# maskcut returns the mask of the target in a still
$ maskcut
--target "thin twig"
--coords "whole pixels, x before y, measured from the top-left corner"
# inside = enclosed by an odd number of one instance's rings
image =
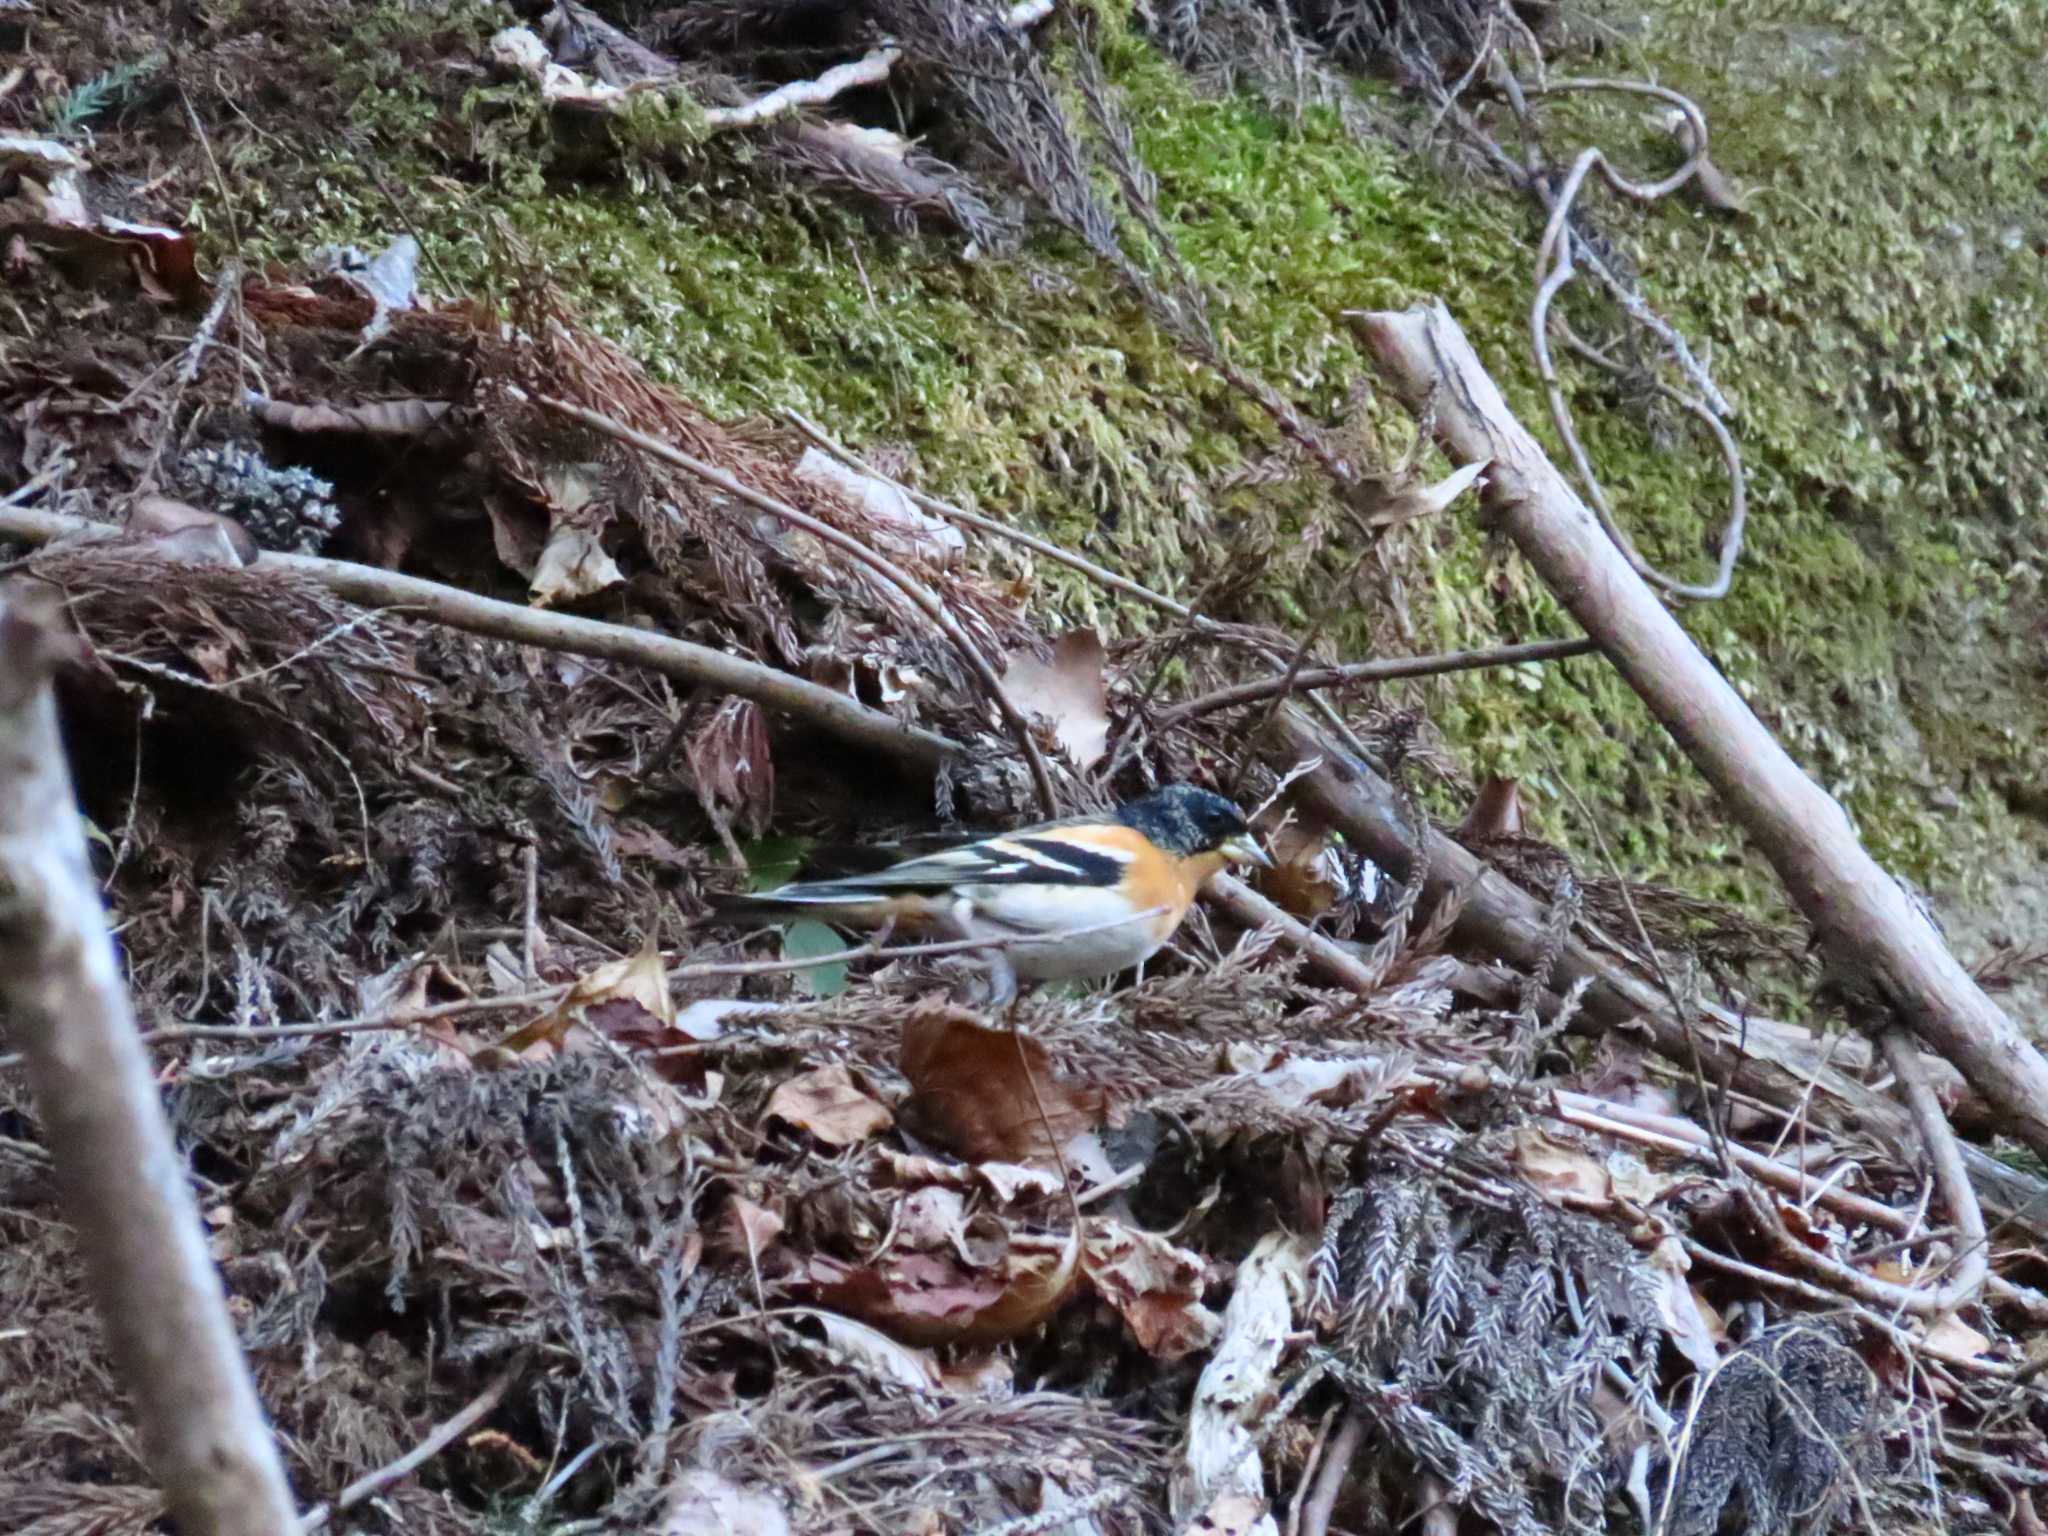
[[[1058,816],[1059,804],[1047,766],[1033,736],[1031,724],[1008,693],[991,664],[929,588],[854,536],[738,479],[729,472],[602,413],[566,400],[543,395],[535,397],[542,406],[673,466],[688,471],[733,496],[839,548],[875,576],[907,597],[953,645],[1005,720],[1030,769],[1044,815]]]
[[[1598,644],[1589,637],[1533,642],[1495,648],[1386,659],[1301,670],[1237,684],[1201,696],[1163,712],[1153,723],[1158,732],[1194,717],[1266,699],[1348,685],[1414,678],[1564,659],[1594,652]]]
[[[368,1500],[420,1468],[492,1412],[501,1403],[524,1369],[524,1361],[517,1361],[500,1372],[468,1405],[433,1429],[415,1449],[346,1486],[331,1505],[319,1505],[305,1515],[300,1524],[300,1536],[309,1536],[326,1525],[332,1517]]]
[[[1316,1482],[1303,1508],[1300,1528],[1301,1536],[1327,1536],[1332,1515],[1365,1429],[1364,1417],[1354,1409],[1347,1409],[1344,1417],[1332,1439]]]
[[[529,841],[523,848],[525,896],[523,931],[523,979],[531,985],[539,981],[537,954],[539,935],[538,910],[538,845]]]

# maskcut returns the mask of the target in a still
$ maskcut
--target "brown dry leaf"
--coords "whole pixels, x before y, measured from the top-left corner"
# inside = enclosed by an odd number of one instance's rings
[[[1652,1252],[1649,1267],[1658,1275],[1657,1304],[1660,1319],[1674,1344],[1698,1370],[1706,1374],[1720,1365],[1721,1345],[1726,1341],[1725,1325],[1711,1306],[1703,1301],[1687,1279],[1691,1263],[1676,1237],[1665,1237]]]
[[[1053,1161],[1053,1150],[1092,1130],[1102,1120],[1103,1096],[1097,1087],[1055,1077],[1043,1045],[1011,1031],[988,1028],[966,1010],[938,1002],[915,1007],[905,1025],[900,1065],[913,1090],[904,1114],[954,1151],[974,1159],[1015,1163]]]
[[[816,1255],[795,1285],[818,1304],[859,1317],[901,1341],[929,1347],[953,1343],[990,1344],[1013,1338],[1049,1319],[1069,1293],[1078,1274],[1081,1246],[1079,1230],[1071,1233],[1059,1255],[1009,1253],[999,1268],[971,1271],[951,1256],[928,1253],[899,1254],[873,1267],[859,1268]]]
[[[1050,665],[1023,651],[1012,654],[1001,681],[1023,714],[1042,716],[1051,723],[1060,747],[1077,768],[1086,768],[1100,759],[1106,749],[1109,719],[1104,673],[1105,653],[1101,640],[1094,630],[1069,630],[1056,641]]]
[[[764,710],[750,700],[734,698],[722,702],[705,724],[685,741],[684,752],[699,803],[715,823],[723,827],[733,817],[739,817],[750,832],[758,836],[765,825],[774,799],[774,769]]]
[[[1332,834],[1326,827],[1310,824],[1296,815],[1261,832],[1275,867],[1257,872],[1258,889],[1290,914],[1309,920],[1328,912],[1345,895],[1348,885]]]
[[[895,1120],[888,1109],[858,1087],[845,1067],[833,1064],[786,1080],[773,1091],[765,1113],[797,1128],[830,1147],[849,1147],[892,1128]]]
[[[1536,1126],[1525,1125],[1516,1129],[1510,1160],[1534,1188],[1553,1204],[1604,1209],[1613,1203],[1613,1184],[1601,1160],[1580,1148],[1558,1140]]]
[[[192,300],[203,294],[191,238],[177,230],[110,216],[93,210],[84,192],[87,162],[73,150],[50,141],[8,135],[0,140],[0,169],[16,172],[17,192],[0,204],[0,224],[10,228],[15,239],[101,267],[127,267],[147,294],[160,301]]]
[[[937,1185],[956,1190],[984,1190],[1005,1206],[1023,1198],[1045,1198],[1056,1194],[1061,1186],[1055,1173],[1019,1164],[1001,1162],[963,1163],[883,1147],[877,1149],[880,1169],[894,1185],[906,1187]]]
[[[307,435],[343,434],[389,439],[411,439],[424,436],[437,427],[452,408],[450,401],[410,398],[347,405],[315,404],[300,405],[269,399],[254,399],[250,405],[251,413],[267,424],[286,431]]]
[[[1993,1349],[1993,1340],[1962,1322],[1952,1312],[1935,1322],[1923,1333],[1921,1342],[1930,1352],[1961,1363],[1968,1363],[1981,1358]]]
[[[674,1030],[675,1014],[660,953],[651,928],[641,950],[631,957],[602,965],[582,977],[558,1006],[548,1014],[499,1041],[491,1050],[494,1059],[509,1054],[513,1059],[543,1044],[560,1050],[571,1027],[580,1023],[613,1035],[635,1027],[667,1034]]]
[[[790,1520],[780,1498],[768,1490],[743,1487],[707,1469],[695,1469],[680,1474],[669,1485],[656,1536],[791,1536]]]
[[[1208,1272],[1201,1256],[1170,1244],[1165,1238],[1111,1221],[1095,1223],[1083,1248],[1082,1270],[1099,1293],[1119,1310],[1137,1343],[1156,1358],[1171,1361],[1211,1346],[1219,1334],[1222,1320],[1201,1302]]]

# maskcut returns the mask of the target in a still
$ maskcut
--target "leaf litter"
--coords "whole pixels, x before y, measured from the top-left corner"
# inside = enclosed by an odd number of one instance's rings
[[[1059,622],[893,482],[847,470],[772,425],[719,422],[588,327],[539,272],[494,299],[423,294],[408,241],[243,278],[212,346],[163,343],[165,308],[205,297],[188,234],[102,207],[88,169],[131,148],[108,130],[83,149],[25,133],[0,143],[26,296],[106,352],[97,371],[11,362],[8,407],[45,506],[95,518],[122,536],[8,550],[13,577],[61,587],[90,658],[63,698],[134,989],[147,1019],[241,1028],[156,1046],[243,1341],[308,1503],[398,1458],[508,1366],[516,1383],[484,1427],[350,1515],[358,1530],[470,1533],[581,1521],[688,1536],[712,1532],[1269,1530],[1313,1502],[1330,1529],[1659,1530],[1993,1529],[2048,1473],[2037,1375],[2043,1261],[2026,1226],[1996,1239],[2002,1289],[1923,1324],[1787,1287],[1731,1196],[1738,1174],[1671,1130],[1711,1116],[1690,1079],[1611,1039],[1591,1052],[1548,1022],[1545,983],[1453,947],[1455,911],[1426,912],[1281,799],[1274,898],[1334,934],[1379,981],[1369,994],[1331,991],[1269,930],[1196,919],[1139,982],[1037,994],[1001,1021],[951,1002],[952,963],[850,955],[822,924],[750,947],[694,923],[770,830],[879,845],[1027,816],[1030,780],[958,656],[888,581],[682,471],[566,426],[539,399],[577,402],[679,447],[895,559],[936,594],[1047,732],[1074,810],[1159,774],[1232,781],[1240,742],[1207,723],[1142,749],[1110,787],[1085,775],[1154,710],[1160,649]],[[14,1299],[0,1412],[0,1505],[23,1531],[146,1531],[161,1512],[109,1381],[19,1072],[0,1071],[0,1293]],[[306,548],[504,598],[670,631],[819,680],[969,748],[936,795],[743,700],[696,696],[646,672],[479,639],[402,610],[366,611],[253,555]],[[1782,1123],[1751,1108],[1738,1134],[1800,1185],[1776,1204],[1800,1243],[1882,1280],[1938,1284],[1955,1257],[1909,1158],[1854,1133]],[[1640,910],[1672,953],[1780,967],[1793,944],[1721,910],[1586,871],[1525,831],[1513,783],[1496,782],[1460,830],[1569,928]],[[807,121],[767,140],[769,159],[819,189],[945,218],[990,251],[1009,237],[971,185],[986,157],[861,167]],[[729,39],[698,84],[713,102],[788,65],[727,6],[680,6],[647,35]],[[1441,514],[1484,466],[1426,484],[1401,463],[1354,512],[1371,533]],[[1188,693],[1271,669],[1248,646],[1180,657]],[[925,50],[991,50],[911,8],[885,8]],[[1112,251],[1101,205],[1072,188],[1054,217]],[[1347,702],[1350,723],[1377,742],[1422,728]],[[617,49],[613,25],[563,5],[558,26]],[[1021,111],[1063,110],[1015,58]],[[1244,761],[1248,805],[1292,766]],[[1353,1458],[1313,1501],[1336,1425]],[[790,961],[784,971],[719,973],[740,958]]]

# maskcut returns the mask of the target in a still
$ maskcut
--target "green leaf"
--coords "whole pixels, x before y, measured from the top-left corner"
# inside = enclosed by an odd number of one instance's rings
[[[742,843],[740,849],[747,866],[746,888],[750,892],[760,892],[788,883],[795,878],[812,846],[812,839],[788,836],[762,838]]]
[[[846,948],[845,942],[832,928],[821,922],[807,919],[791,923],[784,932],[782,954],[785,960],[797,960],[839,952]],[[832,998],[845,991],[848,981],[848,965],[844,960],[836,963],[807,968],[796,973],[800,984],[813,996],[820,999]]]

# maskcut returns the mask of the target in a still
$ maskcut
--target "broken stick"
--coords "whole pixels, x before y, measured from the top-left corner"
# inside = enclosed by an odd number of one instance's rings
[[[1842,806],[1801,770],[1650,590],[1538,444],[1514,417],[1448,309],[1438,303],[1402,312],[1359,313],[1350,318],[1382,374],[1409,407],[1433,421],[1434,436],[1457,463],[1492,460],[1485,503],[1518,548],[1683,748],[1773,866],[1838,970],[1858,976],[1929,1047],[1949,1060],[2034,1152],[2048,1157],[2048,1062],[1976,984],[1894,879],[1864,850]]]

